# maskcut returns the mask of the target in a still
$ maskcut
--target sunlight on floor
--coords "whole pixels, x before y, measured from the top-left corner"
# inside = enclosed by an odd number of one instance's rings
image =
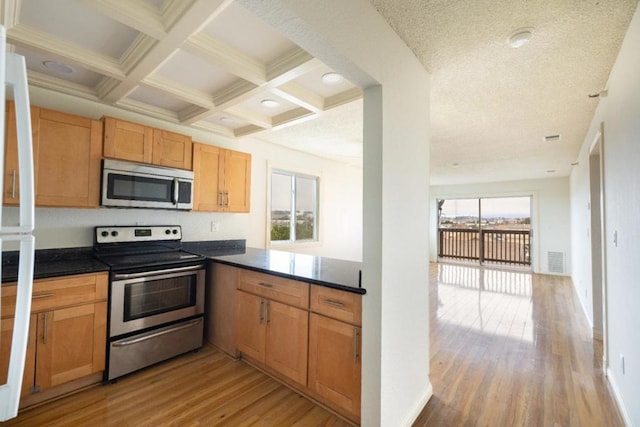
[[[432,292],[437,292],[436,320],[457,327],[470,328],[488,335],[499,335],[518,340],[533,342],[532,299],[532,274],[528,272],[508,271],[441,263],[437,265],[437,286],[432,286]],[[477,294],[477,298],[468,298],[473,294]]]

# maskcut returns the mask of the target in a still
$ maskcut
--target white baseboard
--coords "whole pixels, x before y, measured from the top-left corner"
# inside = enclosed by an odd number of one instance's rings
[[[624,423],[628,427],[634,427],[621,395],[620,391],[615,380],[613,372],[609,369],[607,369],[607,378],[614,395],[614,397],[617,403],[623,418]]]
[[[414,409],[406,418],[404,422],[399,425],[409,427],[413,425],[413,424],[419,416],[426,405],[432,396],[433,394],[433,389],[431,384],[429,381],[428,386],[423,395],[414,408]]]
[[[592,321],[589,317],[588,312],[586,308],[585,303],[581,297],[577,287],[576,286],[574,281],[572,277],[571,283],[572,281],[573,288],[580,303],[585,319],[586,319],[589,326],[592,330],[593,332],[594,327]]]

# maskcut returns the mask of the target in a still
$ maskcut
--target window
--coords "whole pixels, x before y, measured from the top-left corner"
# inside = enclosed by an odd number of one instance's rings
[[[271,243],[296,243],[306,241],[318,241],[318,225],[317,221],[318,203],[318,177],[311,176],[280,170],[271,170],[271,198],[270,237]]]

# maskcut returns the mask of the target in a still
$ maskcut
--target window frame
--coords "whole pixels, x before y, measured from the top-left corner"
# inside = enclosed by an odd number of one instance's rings
[[[267,198],[266,247],[270,248],[272,247],[279,248],[290,246],[298,247],[319,245],[321,242],[320,212],[321,204],[320,195],[321,193],[320,188],[322,179],[319,173],[317,174],[306,172],[302,172],[286,167],[273,167],[269,166],[268,171],[267,187],[268,185]],[[290,209],[292,213],[290,216],[290,240],[272,241],[271,238],[272,220],[271,216],[272,212],[272,178],[274,173],[282,175],[289,176],[291,180],[291,186]],[[295,206],[296,202],[296,178],[302,178],[312,180],[315,184],[315,190],[312,195],[314,208],[314,238],[310,239],[296,239],[295,230],[296,218],[297,218]]]

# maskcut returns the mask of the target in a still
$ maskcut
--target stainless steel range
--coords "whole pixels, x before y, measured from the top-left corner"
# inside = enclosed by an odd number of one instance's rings
[[[95,228],[94,250],[97,258],[110,266],[109,305],[106,380],[112,380],[126,374],[186,352],[200,348],[203,343],[204,289],[205,281],[205,258],[181,250],[181,226],[114,226]]]

